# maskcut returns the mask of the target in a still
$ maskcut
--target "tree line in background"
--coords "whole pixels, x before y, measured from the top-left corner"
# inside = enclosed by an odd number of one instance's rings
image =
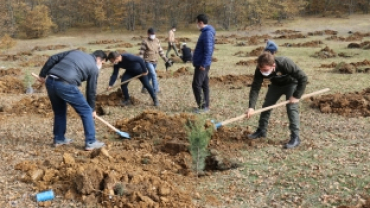
[[[279,21],[304,15],[316,15],[340,17],[350,15],[354,13],[369,13],[370,0],[255,0],[0,0],[0,35],[8,34],[12,37],[31,38],[45,37],[51,32],[57,32],[64,31],[70,28],[96,27],[102,30],[128,30],[132,31],[146,29],[150,27],[168,29],[172,25],[177,25],[185,28],[195,23],[196,14],[205,13],[210,17],[210,23],[218,29],[229,30],[229,29],[244,30],[247,26],[259,24],[265,19],[275,19]]]

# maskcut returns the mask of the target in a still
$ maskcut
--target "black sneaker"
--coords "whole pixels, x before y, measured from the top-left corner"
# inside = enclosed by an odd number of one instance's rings
[[[284,146],[285,149],[290,149],[295,147],[299,145],[300,143],[300,141],[299,136],[293,135],[292,134],[290,141],[286,144]]]
[[[127,101],[122,100],[121,102],[121,106],[128,106],[132,105],[131,101],[129,100],[125,100]]]
[[[263,131],[259,129],[257,129],[256,132],[253,133],[248,135],[249,140],[250,139],[265,138],[266,136],[266,132]]]

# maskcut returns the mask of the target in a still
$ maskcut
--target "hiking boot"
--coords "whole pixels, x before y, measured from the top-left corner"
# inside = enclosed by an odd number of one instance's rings
[[[125,100],[127,101],[122,100],[120,104],[122,105],[120,106],[128,106],[132,105],[132,104],[130,100]]]
[[[284,146],[285,149],[290,149],[295,147],[299,145],[300,143],[300,141],[299,136],[293,135],[292,134],[290,141],[286,144]]]
[[[265,138],[266,136],[266,132],[263,131],[259,129],[257,129],[256,132],[253,133],[248,135],[249,140],[250,139]]]
[[[63,145],[67,145],[71,143],[72,143],[72,139],[65,138],[65,140],[63,141],[56,141],[53,143],[54,147],[62,146]]]
[[[160,106],[159,102],[157,98],[155,98],[154,101],[154,106],[156,106],[156,107]]]
[[[85,150],[87,151],[91,151],[95,149],[99,149],[103,147],[104,145],[105,147],[105,143],[101,142],[96,140],[95,142],[86,144],[85,146]]]
[[[142,88],[141,93],[146,94],[148,94],[148,92],[146,88]]]

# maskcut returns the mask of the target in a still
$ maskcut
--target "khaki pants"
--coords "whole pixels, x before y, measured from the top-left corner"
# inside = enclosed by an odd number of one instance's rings
[[[168,55],[171,49],[173,49],[175,52],[177,57],[178,55],[179,57],[178,51],[176,47],[176,44],[175,43],[171,43],[173,44],[171,45],[170,41],[168,44],[168,48],[166,53],[166,57],[168,57]]]

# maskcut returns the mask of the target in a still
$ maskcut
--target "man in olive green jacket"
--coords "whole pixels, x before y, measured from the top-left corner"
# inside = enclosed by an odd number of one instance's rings
[[[283,94],[286,96],[286,100],[290,100],[290,103],[286,105],[288,117],[290,123],[289,128],[291,132],[291,137],[289,142],[283,147],[287,149],[294,148],[300,144],[299,131],[300,120],[299,115],[299,105],[298,103],[305,90],[307,82],[307,76],[294,62],[286,57],[275,57],[269,52],[265,52],[257,58],[257,66],[254,77],[249,96],[249,108],[246,113],[248,119],[253,113],[264,77],[270,79],[271,83],[268,88],[264,103],[262,107],[267,107],[275,104]],[[259,121],[259,128],[252,134],[248,135],[248,138],[255,139],[262,137],[266,137],[267,128],[271,110],[262,112]]]

